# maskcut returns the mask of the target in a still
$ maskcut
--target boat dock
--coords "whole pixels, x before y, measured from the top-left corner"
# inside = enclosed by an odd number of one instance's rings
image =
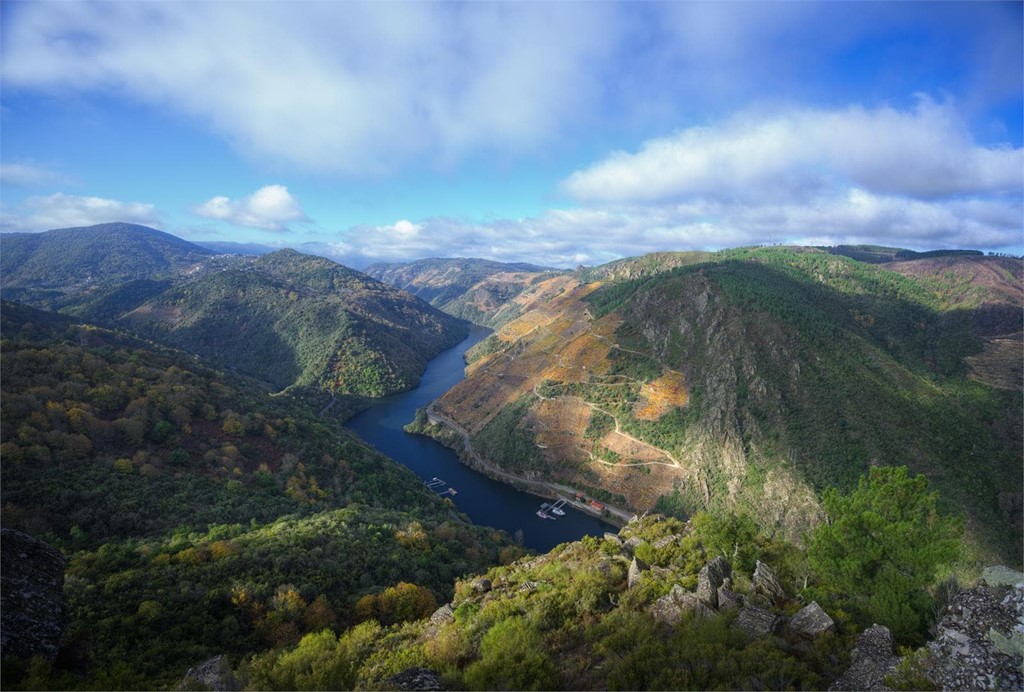
[[[449,495],[453,496],[457,495],[457,491],[445,481],[434,476],[430,481],[425,481],[425,485],[432,490],[438,495]]]

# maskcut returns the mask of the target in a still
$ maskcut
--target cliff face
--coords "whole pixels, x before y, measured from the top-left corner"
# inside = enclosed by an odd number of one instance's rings
[[[66,560],[60,552],[23,532],[3,528],[0,532],[0,561],[3,565],[0,581],[0,623],[0,650],[4,656],[12,655],[28,660],[36,655],[52,661],[56,658],[66,621],[63,599],[64,571]]]

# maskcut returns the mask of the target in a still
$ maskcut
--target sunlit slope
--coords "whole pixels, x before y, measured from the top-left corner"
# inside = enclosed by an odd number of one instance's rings
[[[848,487],[872,465],[907,464],[931,477],[947,505],[967,513],[971,537],[983,551],[1011,553],[1020,542],[1021,394],[1019,384],[985,375],[989,350],[998,349],[1003,363],[1022,362],[1020,261],[971,257],[967,261],[1008,268],[1005,287],[980,293],[970,307],[943,299],[952,281],[943,275],[925,279],[814,250],[772,248],[723,252],[661,272],[651,268],[637,279],[618,280],[600,268],[538,283],[515,299],[522,314],[472,351],[468,378],[442,397],[437,410],[465,425],[478,452],[512,472],[603,490],[637,510],[659,507],[688,513],[704,507],[744,508],[796,538],[820,517],[817,495],[828,486]],[[991,326],[992,314],[1001,314],[998,330]]]

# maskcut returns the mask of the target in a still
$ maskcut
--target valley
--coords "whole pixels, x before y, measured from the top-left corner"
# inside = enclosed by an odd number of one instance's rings
[[[529,687],[822,687],[842,676],[859,630],[884,621],[902,646],[924,645],[944,583],[972,583],[987,564],[1021,565],[1024,354],[1024,263],[1016,258],[872,248],[765,247],[705,252],[662,252],[569,271],[475,260],[435,260],[370,268],[383,282],[325,259],[286,250],[255,256],[218,255],[149,228],[112,224],[1,239],[0,440],[4,527],[41,539],[67,557],[63,596],[69,619],[58,658],[4,661],[4,686],[125,689],[175,687],[188,669],[222,653],[229,672],[255,688],[393,687],[392,677],[425,666],[454,688]],[[466,492],[446,501],[424,484],[438,474],[427,440],[401,433],[402,428],[449,446],[462,462],[444,474]],[[857,537],[867,515],[884,549],[871,561],[830,531],[839,522]],[[466,377],[422,379],[423,389],[393,411],[384,397],[414,389],[438,353]],[[549,523],[532,515],[540,495],[587,511]],[[833,624],[811,636],[793,624],[812,600]],[[464,353],[446,351],[469,334],[472,322],[495,330]],[[549,541],[525,540],[519,515],[553,533]],[[342,426],[346,423],[384,451],[408,456],[405,469]],[[471,475],[471,469],[531,494],[522,496]],[[745,628],[750,617],[772,622],[769,634]],[[481,520],[505,512],[518,517],[509,525]],[[700,644],[707,655],[678,658]]]

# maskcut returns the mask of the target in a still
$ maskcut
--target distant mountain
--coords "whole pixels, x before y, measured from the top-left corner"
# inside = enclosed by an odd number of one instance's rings
[[[1024,359],[1024,263],[1016,259],[970,255],[928,258],[883,265],[863,263],[810,248],[762,248],[702,255],[674,253],[636,258],[553,278],[527,287],[513,301],[520,316],[469,352],[468,376],[436,402],[434,413],[463,427],[476,453],[509,474],[567,484],[640,512],[653,508],[688,515],[702,508],[747,511],[795,539],[820,517],[819,493],[830,486],[848,488],[872,466],[905,464],[931,478],[947,506],[967,512],[971,545],[988,558],[1019,560],[1024,497],[1019,489],[1022,434],[1021,363]]]
[[[59,229],[38,233],[17,233],[0,235],[0,274],[5,298],[16,300],[47,308],[60,308],[77,301],[90,291],[134,280],[162,280],[196,270],[215,253],[209,250],[172,235],[145,226],[123,223],[108,223],[93,226]]]
[[[274,251],[275,248],[255,243],[245,243],[226,241],[206,241],[195,243],[198,245],[219,254],[260,255],[267,254]]]
[[[387,264],[383,263],[371,265],[365,269],[367,274],[384,282],[410,292],[445,312],[479,324],[497,327],[518,315],[502,308],[512,307],[511,302],[526,286],[548,274],[552,275],[565,272],[527,263],[503,263],[480,259],[450,258],[432,258],[406,263]]]
[[[218,365],[263,379],[280,390],[294,385],[311,385],[342,393],[382,396],[415,386],[429,359],[462,339],[469,332],[466,323],[443,313],[411,295],[327,259],[281,250],[206,274],[190,282],[175,285],[122,317],[118,323],[161,341],[198,354]]]
[[[951,249],[920,252],[906,249],[871,245],[840,245],[820,248],[830,253],[844,256],[867,263],[882,263],[943,257],[983,256],[982,252],[974,250],[963,250]]]

